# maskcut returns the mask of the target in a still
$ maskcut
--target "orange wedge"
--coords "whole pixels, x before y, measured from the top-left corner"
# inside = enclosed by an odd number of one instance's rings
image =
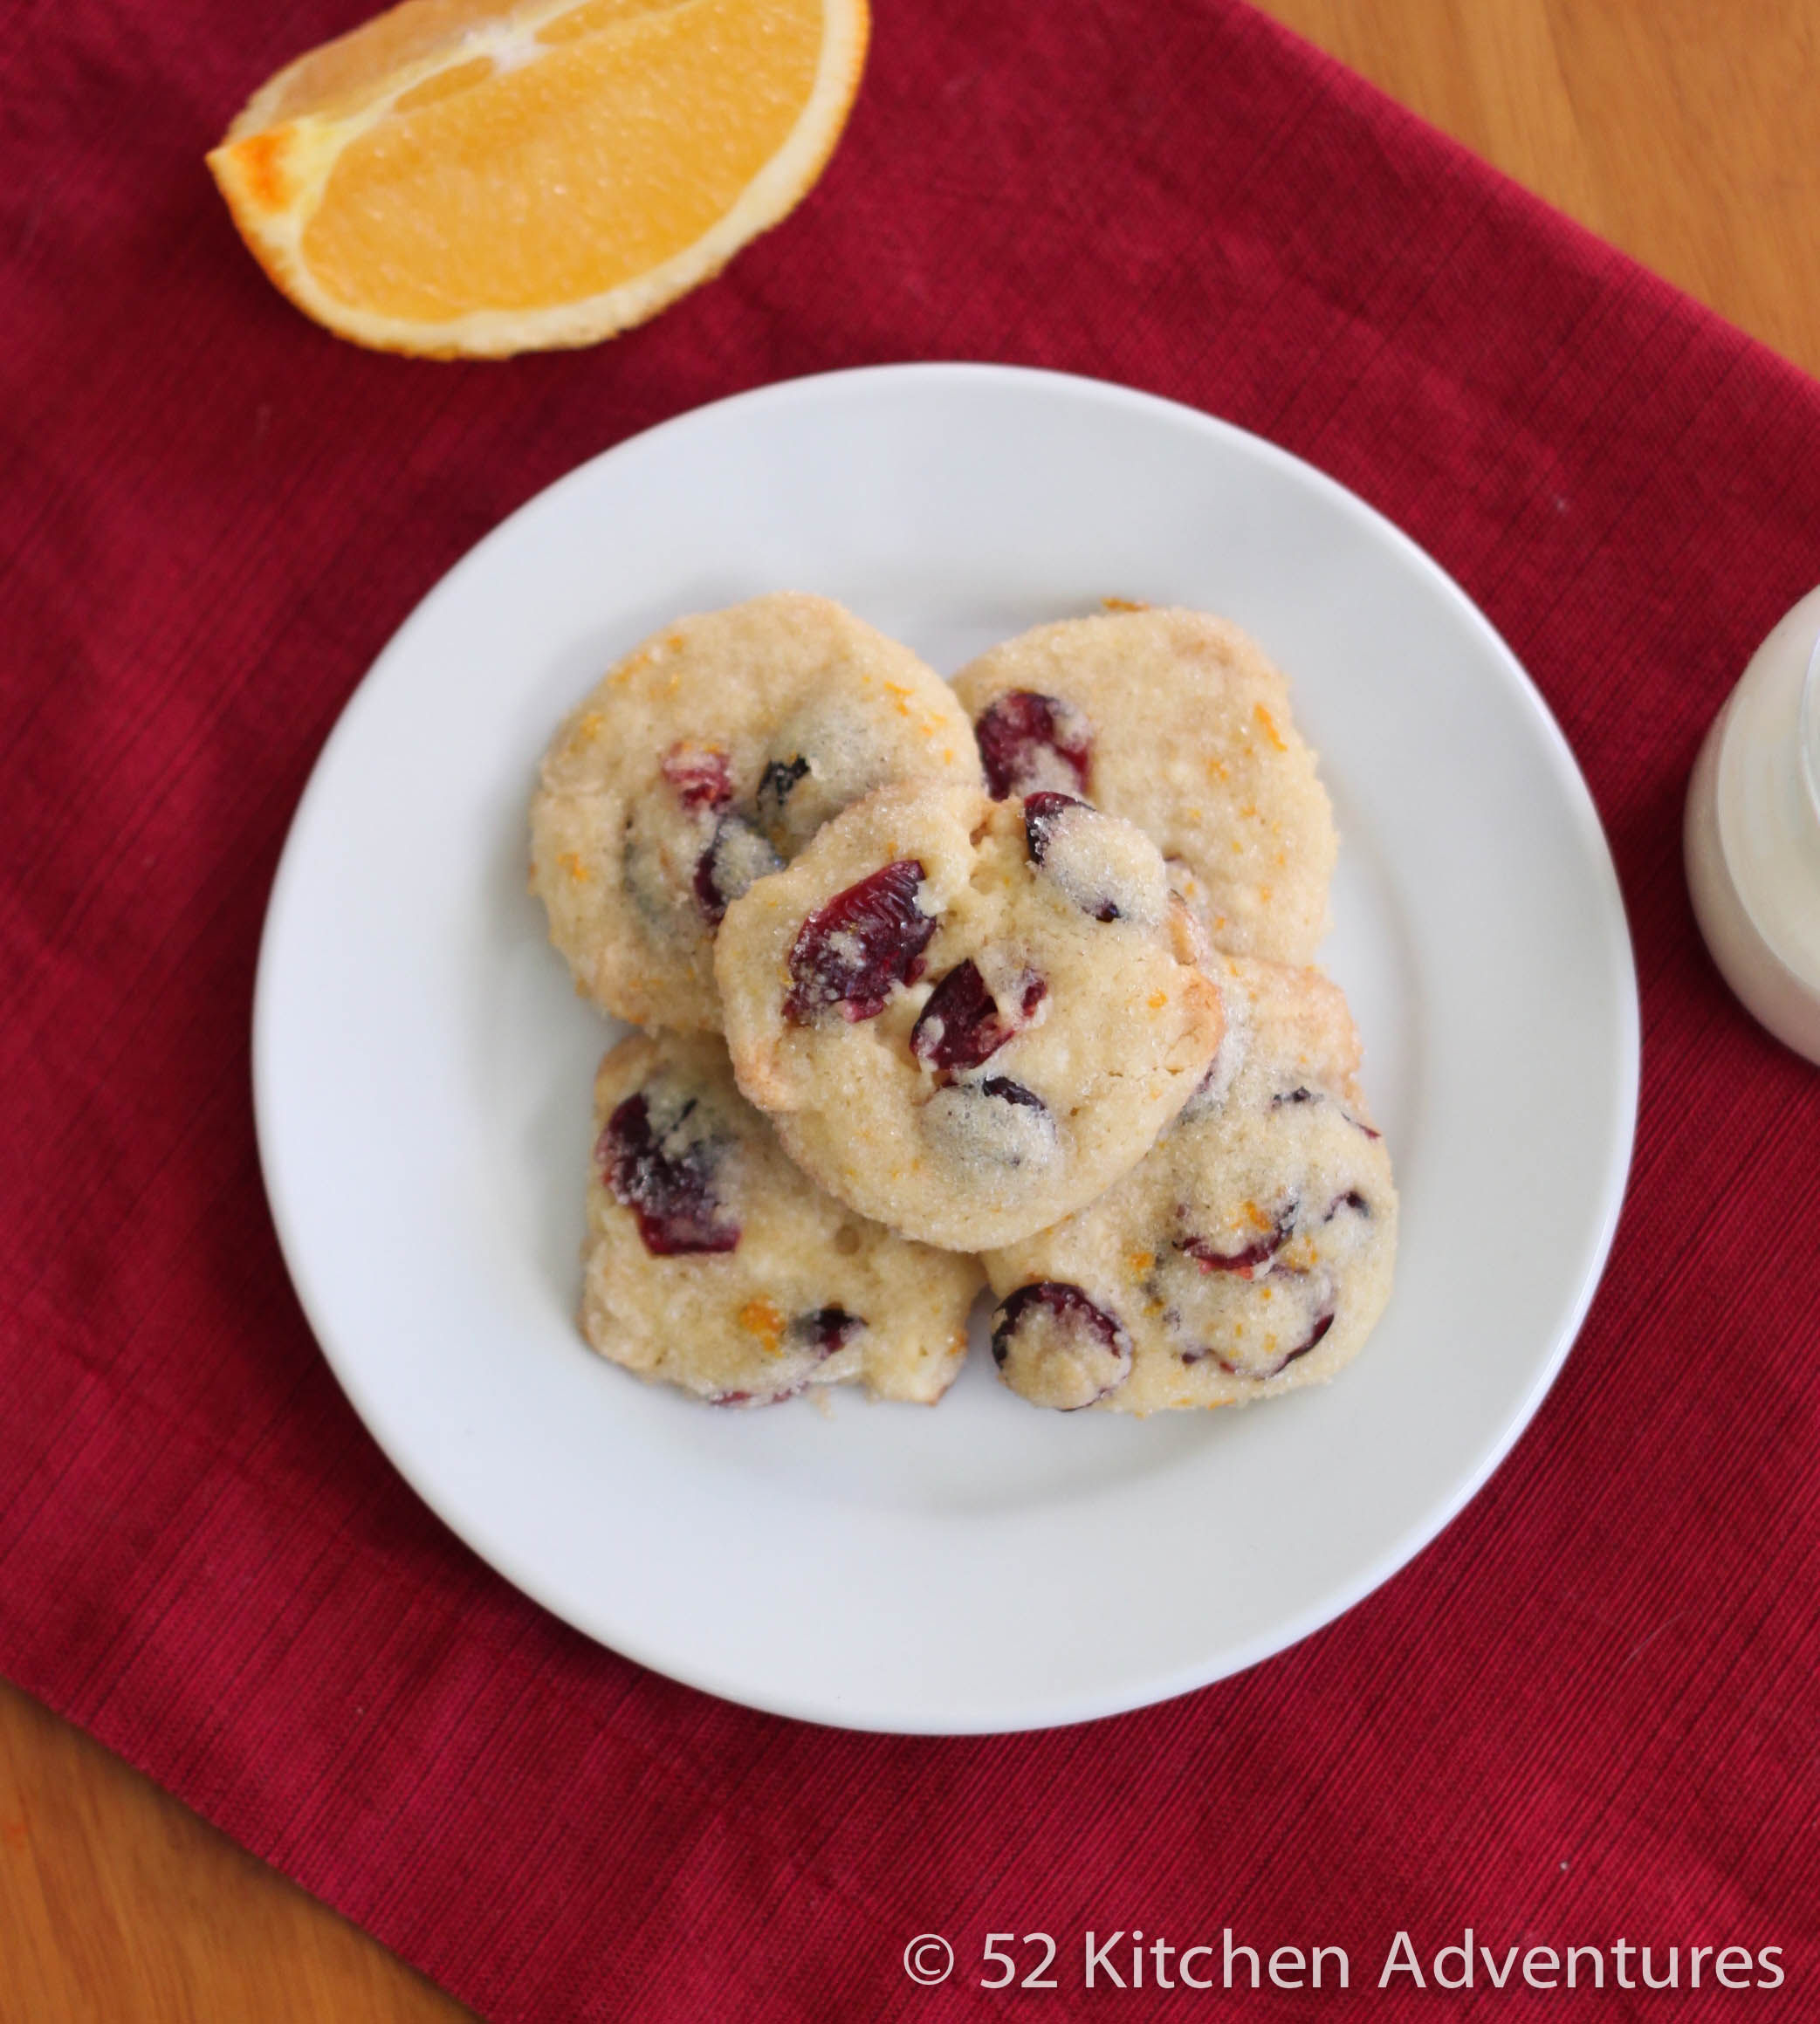
[[[208,161],[244,238],[277,285],[312,319],[364,346],[420,354],[487,356],[594,342],[644,319],[720,269],[747,241],[781,219],[813,186],[841,133],[856,90],[869,31],[864,0],[409,0],[349,34],[317,48],[277,74],[252,99]]]

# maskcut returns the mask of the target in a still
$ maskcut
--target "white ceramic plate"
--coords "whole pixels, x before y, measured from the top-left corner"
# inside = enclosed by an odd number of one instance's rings
[[[448,575],[386,648],[328,742],[299,811],[271,900],[254,1021],[256,1099],[264,1174],[289,1268],[333,1369],[391,1459],[445,1521],[510,1580],[583,1631],[682,1681],[759,1707],[842,1726],[927,1732],[1016,1729],[1097,1717],[1171,1696],[1256,1662],[1332,1618],[1397,1570],[1472,1497],[1533,1414],[1567,1353],[1608,1252],[1630,1157],[1639,1044],[1633,968],[1617,888],[1594,810],[1563,739],[1517,662],[1451,579],[1360,500],[1282,451],[1193,411],[1108,385],[998,367],[925,366],[854,372],[774,387],[690,414],[594,460],[524,507]],[[1404,1203],[1396,1296],[1361,1359],[1333,1386],[1250,1411],[1130,1419],[1035,1411],[999,1388],[980,1349],[939,1409],[800,1401],[757,1413],[721,1413],[639,1382],[593,1357],[574,1328],[592,1068],[615,1030],[574,998],[525,884],[527,803],[538,756],[560,715],[620,653],[675,615],[785,586],[829,593],[950,671],[992,641],[1113,595],[1212,608],[1252,630],[1293,676],[1299,719],[1320,752],[1344,838],[1327,960],[1351,997]]]

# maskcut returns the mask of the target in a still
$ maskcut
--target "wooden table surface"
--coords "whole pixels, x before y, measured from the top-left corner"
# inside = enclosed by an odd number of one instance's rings
[[[1812,146],[1811,103],[1820,58],[1820,8],[1814,0],[1263,0],[1266,10],[1345,61],[1526,185],[1818,376],[1820,373],[1820,151]],[[262,1865],[74,1729],[0,1682],[0,2018],[7,2024],[138,2024],[194,2019],[415,2023],[470,2014],[350,1925]]]

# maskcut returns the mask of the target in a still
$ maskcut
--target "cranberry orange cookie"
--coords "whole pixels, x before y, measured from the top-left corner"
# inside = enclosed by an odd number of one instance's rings
[[[552,936],[584,992],[627,1019],[701,1031],[718,1027],[711,944],[725,906],[755,879],[787,863],[828,817],[880,785],[913,779],[976,779],[979,759],[965,716],[947,685],[914,655],[824,598],[782,593],[676,622],[617,663],[563,724],[546,755],[532,809],[532,886],[546,903]]]
[[[997,797],[1054,789],[1082,797],[1144,829],[1167,860],[1172,883],[1219,950],[1296,964],[1309,963],[1328,923],[1328,891],[1337,849],[1330,807],[1311,751],[1293,726],[1287,681],[1246,635],[1220,619],[1178,608],[1114,613],[1042,626],[994,648],[959,672],[954,687],[974,723],[990,790]]]
[[[597,1074],[594,1095],[598,1138],[590,1180],[582,1329],[594,1348],[630,1370],[722,1404],[767,1404],[812,1386],[858,1382],[879,1397],[933,1403],[951,1384],[965,1358],[968,1309],[981,1281],[976,1261],[907,1242],[821,1194],[784,1156],[767,1122],[738,1095],[724,1046],[711,1036],[629,1038],[610,1051]]]
[[[969,1252],[1027,1236],[1079,1208],[1135,1164],[1199,1083],[1221,1036],[1219,994],[1195,966],[1199,937],[1170,893],[1160,856],[1139,830],[1060,793],[993,804],[975,787],[883,789],[832,821],[786,873],[761,882],[728,909],[715,959],[739,1087],[774,1118],[784,1149],[822,1186],[869,1217],[928,1243]]]
[[[1387,1154],[1357,1089],[1358,1039],[1339,990],[1316,971],[1229,957],[1216,964],[1227,1016],[1226,1036],[1205,1082],[1139,1166],[1092,1206],[1028,1241],[989,1252],[984,1261],[999,1304],[993,1319],[992,1349],[1003,1382],[1033,1403],[1068,1410],[1090,1405],[1141,1414],[1164,1408],[1240,1404],[1329,1379],[1356,1354],[1389,1300],[1398,1211]]]

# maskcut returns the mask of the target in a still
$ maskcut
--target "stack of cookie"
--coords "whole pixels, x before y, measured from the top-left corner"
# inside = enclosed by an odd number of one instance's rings
[[[933,1403],[960,1370],[969,1310],[984,1279],[998,1298],[992,1348],[1003,1382],[1034,1404],[1133,1411],[1243,1403],[1329,1377],[1354,1355],[1389,1298],[1398,1209],[1386,1154],[1357,1087],[1358,1041],[1339,991],[1313,967],[1336,851],[1330,811],[1279,674],[1234,628],[1189,611],[1128,610],[1041,628],[981,657],[949,685],[910,653],[823,599],[784,593],[677,622],[622,660],[560,728],[532,806],[533,883],[580,991],[649,1031],[614,1047],[599,1070],[581,1327],[614,1362],[723,1405],[769,1403],[815,1385],[860,1382],[876,1396]]]

